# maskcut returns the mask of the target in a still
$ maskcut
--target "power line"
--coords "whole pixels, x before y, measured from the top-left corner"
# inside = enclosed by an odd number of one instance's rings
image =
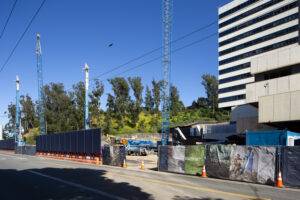
[[[117,76],[128,72],[141,67],[148,64],[153,62],[162,58],[164,56],[160,56],[155,58],[154,58],[150,60],[136,66],[130,68],[126,70],[114,75],[109,78],[100,80],[101,81],[107,81],[109,79]],[[209,35],[198,40],[192,42],[188,44],[178,48],[172,51],[171,52],[171,53],[175,53],[189,47],[194,45],[198,43],[208,39],[216,35],[218,35],[218,32],[216,32],[214,33]],[[66,92],[72,90],[70,89],[74,89],[72,87],[68,89],[67,88]],[[90,87],[91,86],[95,83],[90,83]],[[96,79],[95,77],[94,80]]]
[[[163,46],[161,46],[159,47],[154,49],[142,55],[130,60],[125,63],[113,68],[112,69],[105,72],[95,77],[94,79],[98,78],[112,72],[125,66],[131,63],[149,55],[163,48]],[[196,33],[206,29],[213,25],[217,23],[219,21],[215,21],[211,23],[197,29],[176,39],[176,40],[171,41],[170,44],[172,44],[184,39]]]
[[[209,35],[205,37],[198,40],[192,42],[188,44],[178,48],[172,51],[171,52],[171,53],[175,53],[189,47],[194,45],[198,43],[208,39],[218,34],[218,32],[216,32],[214,33]],[[161,56],[157,57],[146,62],[133,67],[119,73],[114,75],[115,76],[109,77],[111,78],[119,75],[133,70],[141,67],[145,65],[153,62],[162,58],[164,56]],[[102,81],[105,81],[109,79],[108,77],[107,79],[103,79]]]
[[[34,15],[27,26],[25,30],[17,42],[15,46],[6,60],[2,66],[0,70],[0,74],[2,72],[5,67],[15,51],[18,46],[29,29],[31,25],[40,11],[46,1],[47,0],[43,0],[43,1],[38,9],[35,13]]]
[[[1,39],[5,31],[9,21],[11,17],[16,5],[18,0],[15,0],[15,1],[12,8],[6,21],[1,33],[0,38]]]

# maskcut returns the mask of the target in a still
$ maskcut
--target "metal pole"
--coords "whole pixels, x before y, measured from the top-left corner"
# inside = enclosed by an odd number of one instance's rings
[[[20,77],[16,76],[16,81],[15,79],[16,85],[16,107],[15,122],[15,142],[18,142],[19,140],[18,135],[20,130],[19,129],[19,78]]]
[[[89,130],[89,126],[88,111],[89,113],[88,108],[88,97],[89,81],[89,68],[87,64],[85,62],[85,67],[83,69],[85,72],[85,119],[84,123],[86,131],[88,128]]]

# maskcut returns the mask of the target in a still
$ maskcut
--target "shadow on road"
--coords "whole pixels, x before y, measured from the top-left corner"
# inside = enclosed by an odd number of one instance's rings
[[[109,198],[88,190],[70,185],[38,175],[32,173],[28,170],[16,171],[18,170],[0,170],[0,189],[1,199],[28,199],[32,200],[36,199],[43,200],[80,200],[109,199]],[[32,171],[45,175],[57,178],[80,185],[107,193],[121,198],[137,200],[138,199],[149,200],[154,198],[151,195],[142,191],[141,188],[131,185],[125,182],[118,183],[106,177],[105,178],[106,171],[102,170],[85,169],[53,168],[45,168],[41,169],[29,169]]]
[[[212,198],[195,198],[184,196],[176,196],[172,199],[175,200],[222,200],[224,199],[216,198],[218,199]]]

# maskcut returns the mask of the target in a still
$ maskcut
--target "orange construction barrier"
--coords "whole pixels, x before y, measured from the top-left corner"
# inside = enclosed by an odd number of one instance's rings
[[[283,185],[281,171],[279,170],[277,179],[276,183],[276,187],[283,187]]]
[[[206,172],[205,165],[203,165],[202,176],[204,178],[208,177],[206,176]]]

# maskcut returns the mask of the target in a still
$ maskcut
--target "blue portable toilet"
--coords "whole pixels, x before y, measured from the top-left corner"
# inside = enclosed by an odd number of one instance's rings
[[[286,130],[276,130],[272,131],[265,131],[251,132],[247,132],[246,135],[246,145],[253,145],[258,146],[256,145],[267,146],[272,146],[279,145],[288,146],[292,146],[299,145],[300,139],[300,134],[298,133],[291,132]]]

